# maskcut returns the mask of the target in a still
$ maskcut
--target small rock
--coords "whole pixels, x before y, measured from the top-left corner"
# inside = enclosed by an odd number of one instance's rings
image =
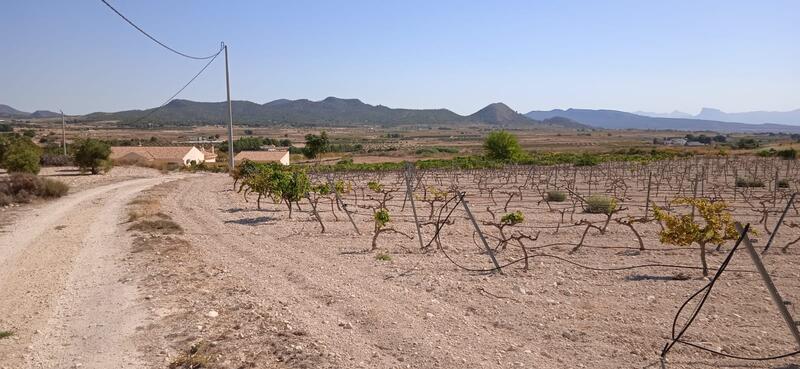
[[[205,315],[211,318],[215,318],[219,316],[219,313],[217,311],[213,310],[211,310]]]

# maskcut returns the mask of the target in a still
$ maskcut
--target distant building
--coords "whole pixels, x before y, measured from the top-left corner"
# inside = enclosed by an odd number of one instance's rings
[[[695,147],[700,146],[705,146],[707,145],[703,143],[698,141],[688,141],[686,144],[686,146],[691,146]]]
[[[277,162],[286,165],[290,165],[290,155],[288,151],[240,151],[234,158],[236,162],[238,162],[246,159],[254,162],[263,163]]]
[[[205,154],[200,150],[193,146],[157,147],[129,146],[131,147],[111,147],[111,152],[110,159],[120,163],[151,162],[158,162],[172,164],[179,164],[187,166],[193,163],[199,164],[205,161]]]
[[[669,138],[664,141],[665,146],[666,145],[673,146],[684,146],[686,145],[688,141],[684,138]]]
[[[210,151],[206,151],[204,147],[201,147],[201,152],[203,153],[204,157],[204,162],[209,163],[216,163],[216,160],[218,156],[214,151],[214,147],[212,144]]]

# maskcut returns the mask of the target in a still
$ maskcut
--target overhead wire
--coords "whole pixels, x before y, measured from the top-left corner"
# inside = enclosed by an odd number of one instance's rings
[[[179,51],[171,47],[160,41],[145,31],[124,15],[105,0],[101,0],[102,4],[103,3],[129,24],[140,32],[147,37],[159,45],[168,50],[178,55],[188,58],[198,60],[202,60],[211,59],[217,56],[219,52],[208,56],[200,57],[187,54]]]

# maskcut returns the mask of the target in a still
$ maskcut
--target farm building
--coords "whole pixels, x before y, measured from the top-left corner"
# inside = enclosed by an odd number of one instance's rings
[[[201,148],[201,152],[203,153],[204,157],[204,162],[209,163],[215,163],[218,156],[214,151],[214,148],[212,144],[210,151],[206,151],[205,148]]]
[[[161,147],[152,147],[133,146],[129,147],[112,147],[110,158],[117,162],[129,163],[138,162],[159,162],[171,164],[176,164],[189,165],[193,162],[198,164],[205,161],[205,154],[200,150],[193,146]]]
[[[235,161],[241,161],[246,159],[254,162],[265,163],[274,162],[278,162],[284,165],[290,165],[290,155],[288,151],[242,151],[234,157]]]

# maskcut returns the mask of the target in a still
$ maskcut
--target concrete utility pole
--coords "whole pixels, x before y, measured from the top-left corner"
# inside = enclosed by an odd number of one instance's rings
[[[228,50],[227,46],[223,41],[223,45],[225,57],[225,71],[226,81],[227,97],[229,118],[228,135],[228,141],[229,145],[228,149],[229,159],[229,171],[233,171],[235,167],[234,156],[233,129],[232,104],[231,100],[230,87],[229,73],[228,62]]]
[[[62,137],[63,153],[66,157],[67,153],[66,141],[65,128],[65,119],[64,114],[62,110],[60,110],[62,122]]]

